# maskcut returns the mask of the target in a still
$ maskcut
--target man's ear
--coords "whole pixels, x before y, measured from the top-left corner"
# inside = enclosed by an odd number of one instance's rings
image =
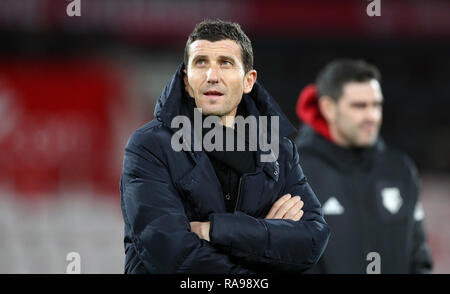
[[[243,91],[245,95],[246,94],[250,93],[255,83],[257,78],[257,74],[256,70],[251,70],[247,72],[244,78],[244,87]]]
[[[319,98],[318,97],[318,101],[319,109],[321,113],[327,121],[329,123],[331,123],[335,121],[337,104],[334,100],[334,99],[328,96],[323,96]]]

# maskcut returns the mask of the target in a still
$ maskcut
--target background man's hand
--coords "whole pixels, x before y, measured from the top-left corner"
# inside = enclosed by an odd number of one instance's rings
[[[268,219],[287,219],[297,221],[299,221],[303,215],[303,211],[302,208],[304,204],[299,195],[292,198],[290,194],[286,194],[276,201],[265,218]]]
[[[210,223],[209,221],[207,222],[190,222],[191,230],[191,232],[195,233],[199,236],[198,237],[207,241],[210,241],[209,230],[210,232]]]

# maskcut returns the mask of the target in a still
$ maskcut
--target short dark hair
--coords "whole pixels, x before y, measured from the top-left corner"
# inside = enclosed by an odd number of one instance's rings
[[[218,20],[205,20],[197,24],[187,41],[184,52],[184,63],[187,68],[189,56],[189,47],[195,40],[206,40],[212,42],[228,39],[235,41],[240,45],[243,64],[246,73],[253,68],[253,53],[251,41],[241,28],[239,24],[231,22],[228,22],[217,19]]]
[[[320,72],[316,80],[316,84],[319,97],[328,96],[337,101],[342,96],[344,84],[348,82],[364,82],[372,80],[370,79],[375,79],[380,82],[381,80],[381,76],[378,68],[362,60],[346,59],[339,59],[331,62],[324,67]]]

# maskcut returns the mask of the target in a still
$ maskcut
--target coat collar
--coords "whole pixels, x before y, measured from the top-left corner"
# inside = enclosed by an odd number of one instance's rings
[[[179,115],[184,115],[189,116],[189,107],[186,99],[190,99],[185,90],[184,81],[184,64],[181,63],[169,82],[164,89],[157,102],[154,113],[155,117],[166,126],[172,129],[171,124],[172,119]],[[244,94],[241,103],[245,103],[248,114],[256,117],[263,116],[271,117],[272,116],[278,116],[279,120],[279,127],[280,145],[282,137],[288,137],[296,133],[296,129],[289,121],[282,111],[280,107],[263,86],[257,81],[249,94]],[[261,166],[264,171],[275,180],[278,180],[279,170],[279,166],[278,161],[270,162],[260,162],[260,151],[258,147],[257,159],[257,166]],[[202,155],[197,152],[190,152],[196,162],[196,157]],[[268,135],[270,141],[270,132]],[[267,127],[270,130],[270,126]]]
[[[313,128],[306,124],[301,127],[296,143],[300,152],[308,152],[318,157],[341,170],[349,173],[354,172],[356,168],[366,170],[372,167],[379,154],[385,150],[386,146],[384,141],[380,136],[374,145],[366,148],[344,148],[332,142],[316,132]]]

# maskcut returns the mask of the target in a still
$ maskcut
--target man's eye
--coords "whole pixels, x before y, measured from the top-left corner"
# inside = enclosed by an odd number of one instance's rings
[[[366,107],[366,104],[364,103],[354,103],[351,105],[355,108],[362,109]]]
[[[222,64],[226,66],[231,66],[232,64],[232,62],[227,60],[223,60],[225,61],[222,61]]]
[[[205,60],[201,59],[200,59],[196,61],[196,65],[203,65],[207,62]]]

